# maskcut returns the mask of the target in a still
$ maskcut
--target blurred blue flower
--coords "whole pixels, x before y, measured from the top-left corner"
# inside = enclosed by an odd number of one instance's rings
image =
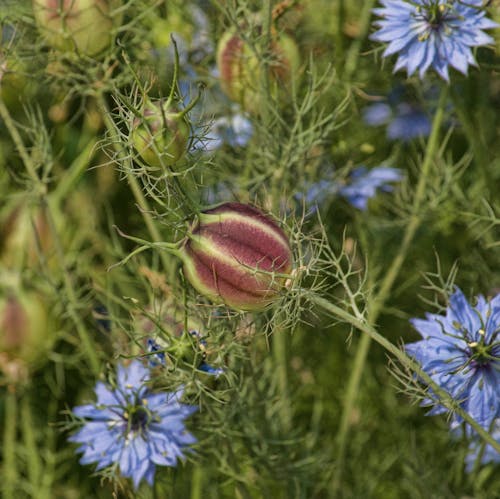
[[[207,341],[203,338],[199,332],[194,330],[189,332],[196,340],[200,351],[202,352],[203,360],[197,367],[198,370],[217,377],[225,372],[222,368],[215,368],[205,362]],[[153,339],[149,338],[147,341],[147,349],[150,354],[148,357],[149,366],[153,368],[162,365],[166,365],[166,359],[164,351],[165,347],[163,347]]]
[[[149,379],[149,370],[138,361],[132,361],[128,367],[119,366],[117,373],[117,386],[113,389],[101,382],[96,383],[95,392],[98,398],[96,403],[75,407],[73,411],[74,415],[85,420],[81,429],[68,440],[81,444],[78,451],[84,453],[80,460],[81,464],[97,463],[97,470],[112,466],[118,466],[122,476],[132,479],[136,490],[143,478],[149,485],[153,484],[156,466],[176,466],[178,459],[183,459],[185,447],[195,443],[196,439],[185,429],[184,420],[195,411],[196,407],[179,403],[183,393],[182,389],[168,393],[153,393],[146,384]]]
[[[406,142],[418,137],[424,137],[429,135],[431,127],[431,122],[426,113],[417,107],[405,102],[398,103],[395,107],[391,107],[388,103],[383,102],[379,102],[366,107],[363,112],[363,120],[367,125],[372,126],[388,125],[387,130],[387,137],[392,140],[401,140]]]
[[[379,30],[370,36],[372,40],[389,43],[383,55],[385,57],[399,53],[394,72],[406,67],[408,75],[412,75],[417,69],[421,79],[431,66],[444,80],[449,81],[449,65],[466,75],[469,65],[477,65],[470,48],[493,43],[493,39],[481,30],[498,27],[497,23],[487,18],[483,6],[483,0],[466,0],[462,1],[444,0],[379,0],[383,7],[374,9],[374,13],[384,19],[374,22]]]
[[[353,170],[350,175],[348,184],[340,187],[338,192],[342,196],[351,204],[355,207],[361,210],[366,210],[368,207],[368,200],[374,197],[379,189],[384,192],[389,192],[393,190],[393,186],[389,183],[400,181],[403,177],[402,173],[399,169],[388,167],[376,167],[369,170],[366,167],[362,166]]]
[[[102,303],[97,303],[93,308],[92,314],[98,326],[102,331],[107,332],[111,332],[111,323],[109,311],[107,309]]]
[[[305,193],[300,192],[295,195],[295,198],[311,206],[313,212],[324,202],[329,198],[339,195],[345,198],[351,205],[361,210],[366,210],[368,207],[368,200],[374,197],[379,189],[385,192],[389,192],[393,190],[393,186],[389,183],[400,181],[403,177],[401,170],[395,168],[379,166],[369,170],[363,165],[352,170],[346,183],[333,179],[323,179],[307,186]]]
[[[479,437],[475,438],[473,437],[472,442],[469,448],[469,452],[466,458],[466,469],[469,473],[472,471],[476,462],[480,452],[482,451],[481,464],[496,463],[500,463],[500,453],[493,448],[492,446],[487,444],[484,448],[484,451],[481,450],[483,442]],[[500,419],[495,419],[490,435],[500,444]]]
[[[200,150],[206,152],[212,152],[220,148],[223,144],[227,144],[232,147],[244,147],[249,141],[253,134],[253,127],[251,122],[240,112],[230,116],[224,116],[217,118],[207,125],[206,132],[194,142],[193,147],[196,150]]]
[[[500,417],[500,294],[488,302],[482,295],[477,297],[476,307],[470,305],[461,290],[457,288],[450,298],[450,302],[445,315],[427,314],[425,319],[412,318],[411,323],[422,336],[423,340],[405,345],[407,352],[414,357],[437,384],[461,403],[461,407],[479,423],[487,429],[494,418]],[[435,405],[428,414],[439,414],[447,411],[443,406]],[[432,399],[425,399],[422,405],[434,405]],[[452,426],[461,422],[460,418],[455,417]]]
[[[148,363],[151,368],[156,367],[160,365],[165,365],[166,361],[166,358],[164,350],[154,339],[148,338],[147,341],[147,352],[152,355],[148,355]]]

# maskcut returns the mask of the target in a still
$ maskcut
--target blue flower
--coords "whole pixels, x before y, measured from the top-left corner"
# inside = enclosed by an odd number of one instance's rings
[[[425,319],[412,319],[411,323],[422,336],[423,340],[405,345],[407,352],[415,358],[438,385],[449,393],[478,423],[487,428],[494,419],[500,416],[500,294],[488,302],[482,295],[478,296],[476,307],[471,306],[466,299],[461,290],[457,288],[450,298],[450,302],[445,315],[427,314]],[[435,405],[428,414],[439,414],[447,411],[443,406]],[[422,405],[434,405],[433,400],[425,399]],[[461,422],[461,418],[455,417],[452,426]]]
[[[356,208],[363,210],[368,209],[368,200],[375,196],[378,189],[389,193],[394,187],[388,183],[402,180],[403,175],[399,169],[387,167],[376,167],[369,170],[363,166],[355,168],[351,173],[346,183],[333,179],[323,179],[307,186],[305,193],[298,193],[294,196],[300,201],[304,200],[306,204],[311,206],[313,212],[324,202],[329,198],[340,195]]]
[[[184,419],[195,411],[196,407],[179,403],[182,396],[182,389],[169,393],[153,393],[146,384],[149,379],[149,370],[138,361],[132,361],[128,367],[119,366],[117,373],[117,385],[114,389],[101,382],[96,383],[95,392],[98,398],[96,403],[76,407],[72,410],[75,416],[85,421],[81,429],[68,440],[81,444],[78,451],[84,453],[80,460],[81,464],[97,463],[97,470],[112,466],[118,467],[122,476],[132,478],[135,489],[143,479],[152,486],[156,466],[176,466],[178,459],[183,459],[185,447],[195,443],[196,439],[185,430]]]
[[[382,8],[374,9],[374,13],[384,19],[374,22],[380,29],[371,36],[372,40],[389,43],[383,55],[385,57],[398,53],[398,57],[394,71],[406,68],[408,75],[412,75],[417,69],[421,79],[431,66],[444,80],[449,81],[449,65],[467,75],[468,65],[477,65],[470,48],[493,43],[493,39],[481,30],[495,28],[497,24],[485,16],[485,11],[481,9],[484,0],[466,0],[462,1],[444,0],[381,0]]]
[[[230,116],[223,116],[214,120],[207,126],[204,134],[194,142],[193,147],[196,150],[200,150],[206,152],[213,152],[218,149],[225,143],[232,147],[244,147],[249,141],[253,134],[253,127],[251,122],[240,112]]]
[[[389,192],[393,190],[393,186],[389,182],[396,182],[402,180],[402,174],[399,169],[387,167],[377,167],[369,170],[365,167],[361,166],[353,170],[351,173],[348,184],[339,188],[339,194],[348,200],[347,201],[355,207],[361,210],[366,210],[368,207],[368,200],[374,197],[379,189],[385,192]]]
[[[198,331],[193,330],[189,333],[195,340],[197,342],[198,348],[202,355],[203,360],[201,362],[197,367],[198,370],[217,377],[224,373],[224,369],[220,368],[216,368],[206,363],[205,359],[206,357],[207,342]],[[167,345],[162,346],[163,341],[158,339],[156,342],[154,339],[149,338],[147,341],[147,350],[150,355],[148,355],[149,366],[153,368],[162,365],[166,365],[167,360],[164,351]]]
[[[147,350],[150,355],[148,355],[148,362],[149,366],[153,368],[162,365],[166,365],[166,358],[164,350],[154,339],[148,338],[147,341]]]
[[[406,102],[402,102],[396,105],[394,109],[388,104],[384,102],[379,102],[366,107],[363,113],[363,118],[366,124],[370,126],[388,125],[387,130],[387,137],[392,140],[401,140],[405,142],[409,141],[415,138],[428,136],[431,128],[431,122],[426,113],[417,107]]]

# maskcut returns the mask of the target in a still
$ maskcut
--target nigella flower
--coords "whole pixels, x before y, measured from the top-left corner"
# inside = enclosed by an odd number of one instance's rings
[[[388,103],[382,102],[378,102],[365,108],[363,114],[363,120],[370,126],[387,125],[387,137],[392,140],[401,140],[406,142],[418,137],[425,137],[429,135],[431,127],[431,121],[425,112],[414,105],[404,102],[398,103],[393,110]]]
[[[205,361],[206,355],[207,342],[198,331],[193,330],[189,333],[195,340],[197,342],[198,348],[202,355],[202,361],[197,367],[198,370],[217,377],[224,373],[223,368],[216,368],[210,365]],[[147,341],[148,358],[149,366],[153,368],[159,366],[166,365],[167,361],[164,351],[167,345],[162,346],[160,343],[165,343],[160,340],[156,341],[150,337]]]
[[[460,1],[448,0],[381,0],[382,8],[373,9],[375,13],[384,19],[374,22],[380,29],[370,37],[374,40],[389,43],[383,55],[387,57],[398,52],[398,57],[394,71],[406,68],[408,75],[412,75],[417,69],[421,79],[431,66],[444,80],[449,81],[449,65],[467,75],[468,65],[477,65],[470,48],[493,43],[493,39],[481,30],[498,27],[496,23],[486,17],[486,12],[482,10],[483,0],[464,0]]]
[[[376,195],[377,190],[381,190],[384,192],[390,192],[394,189],[390,182],[399,182],[402,178],[402,174],[399,169],[388,167],[377,167],[369,170],[365,167],[361,166],[352,171],[347,184],[340,187],[339,194],[345,198],[353,206],[361,210],[366,210],[368,207],[368,200],[372,198]]]
[[[143,479],[152,486],[156,466],[176,466],[178,459],[182,459],[186,447],[197,441],[185,428],[183,420],[195,411],[196,407],[180,403],[183,391],[164,393],[156,393],[150,390],[146,383],[149,379],[149,370],[136,360],[127,367],[118,366],[116,388],[112,388],[102,382],[98,382],[95,388],[97,399],[96,403],[76,407],[72,410],[75,416],[84,420],[82,428],[68,440],[81,444],[78,451],[84,453],[79,463],[84,464],[97,463],[97,470],[113,466],[118,467],[122,476],[132,478],[135,489]]]
[[[412,319],[411,323],[422,336],[422,340],[405,346],[407,352],[415,358],[438,385],[449,393],[478,423],[487,428],[494,419],[500,416],[500,294],[488,302],[482,295],[478,296],[474,307],[469,304],[461,290],[457,288],[450,298],[450,302],[445,315],[427,314],[426,319]],[[435,405],[428,414],[444,413],[446,409],[440,405]],[[426,399],[422,405],[433,405],[433,401]],[[462,421],[459,417],[455,417],[453,425]]]
[[[373,198],[379,189],[385,192],[389,192],[393,190],[392,182],[396,182],[401,180],[403,176],[400,170],[395,168],[379,166],[369,170],[363,165],[352,170],[347,180],[342,182],[334,179],[323,179],[308,186],[305,193],[297,193],[295,196],[299,201],[304,200],[306,204],[311,206],[313,211],[328,199],[338,195],[342,196],[352,205],[356,208],[362,210],[367,210],[369,199]]]
[[[225,143],[232,147],[244,147],[249,141],[253,134],[253,127],[251,122],[240,112],[230,116],[224,116],[217,118],[208,124],[206,131],[203,136],[194,142],[193,147],[196,150],[200,150],[204,152],[213,152],[218,149]]]
[[[166,365],[166,358],[164,350],[156,341],[151,338],[147,338],[147,350],[150,355],[148,355],[148,362],[149,366],[153,368],[162,365]]]

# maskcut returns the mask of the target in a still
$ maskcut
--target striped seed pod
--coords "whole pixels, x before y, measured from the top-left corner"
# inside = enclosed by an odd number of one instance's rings
[[[263,65],[251,47],[234,31],[230,30],[223,34],[218,44],[217,53],[217,65],[220,76],[221,87],[231,100],[238,102],[247,112],[254,113],[259,111],[262,89],[262,69]],[[272,97],[279,97],[281,102],[287,93],[286,89],[299,72],[300,60],[299,52],[295,41],[289,36],[283,33],[272,37],[270,52],[271,59],[268,65],[270,90]]]
[[[111,45],[113,28],[121,22],[121,14],[115,15],[115,9],[121,5],[121,0],[33,0],[33,11],[38,28],[50,46],[64,52],[76,50],[80,54],[88,56],[95,56]]]
[[[215,302],[224,304],[238,310],[261,310],[277,298],[292,267],[292,254],[288,239],[283,230],[270,218],[252,206],[238,203],[227,203],[201,213],[197,222],[181,249],[185,276],[199,292]]]

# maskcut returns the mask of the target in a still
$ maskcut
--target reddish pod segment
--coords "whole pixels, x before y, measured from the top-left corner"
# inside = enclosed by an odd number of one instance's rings
[[[268,65],[264,65],[251,46],[246,43],[238,34],[232,31],[227,31],[219,41],[217,51],[217,66],[219,71],[221,87],[229,98],[241,104],[246,111],[252,113],[258,113],[262,99],[262,68],[267,66],[269,79],[269,90],[274,98],[281,102],[286,101],[286,97],[289,93],[289,87],[292,81],[299,75],[300,58],[297,46],[292,38],[285,34],[274,36],[270,44]]]
[[[252,206],[238,203],[226,203],[213,209],[203,212],[181,250],[186,278],[199,292],[216,302],[221,302],[232,308],[240,310],[258,310],[264,308],[277,298],[292,267],[292,254],[289,242],[285,233],[273,220]]]

